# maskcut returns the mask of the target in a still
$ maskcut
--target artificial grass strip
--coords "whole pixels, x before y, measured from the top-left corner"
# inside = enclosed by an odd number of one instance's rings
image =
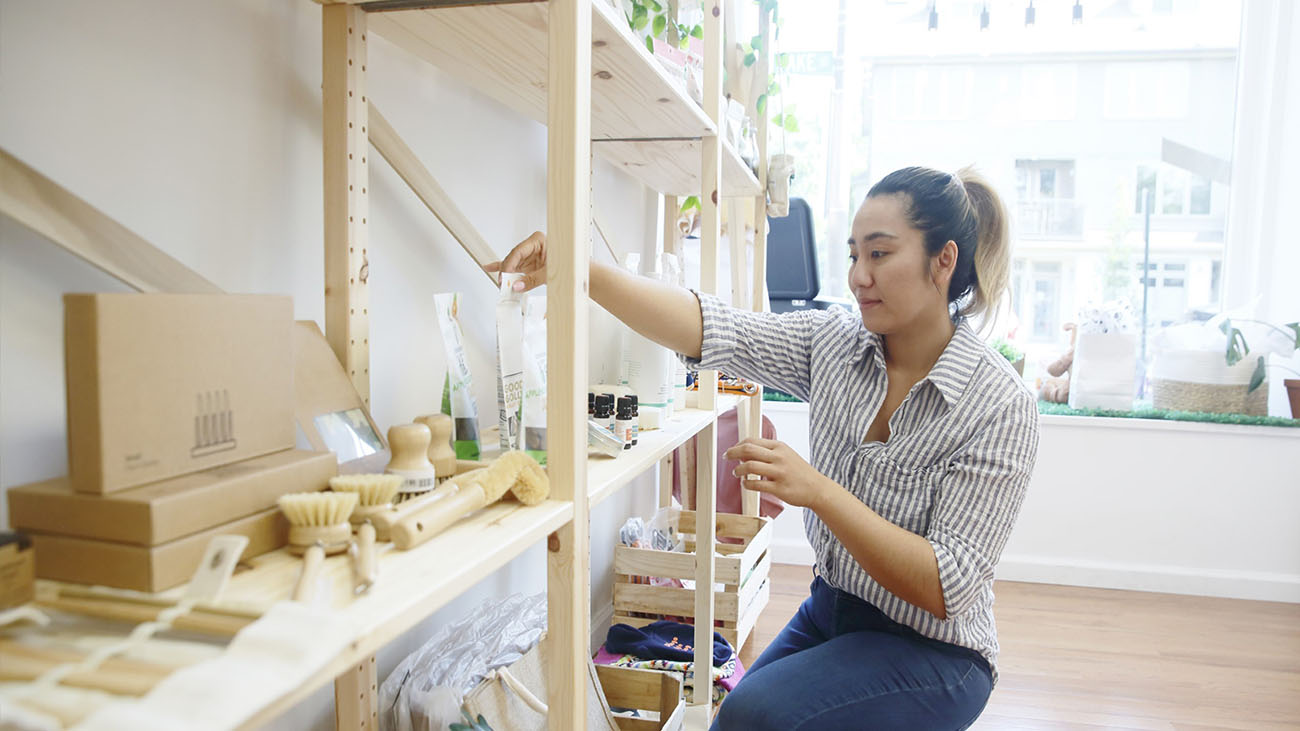
[[[1279,417],[1180,411],[1145,408],[1128,411],[1122,411],[1099,409],[1074,409],[1065,404],[1053,403],[1039,400],[1038,405],[1038,413],[1048,415],[1120,418],[1127,418],[1240,425],[1300,428],[1300,420]],[[803,400],[774,389],[764,389],[763,400],[774,402],[803,402]]]
[[[1048,402],[1039,400],[1038,405],[1039,414],[1048,415],[1105,417],[1114,418],[1129,418],[1255,426],[1300,427],[1300,420],[1280,417],[1179,411],[1145,408],[1129,411],[1120,411],[1100,409],[1073,409],[1067,405]]]

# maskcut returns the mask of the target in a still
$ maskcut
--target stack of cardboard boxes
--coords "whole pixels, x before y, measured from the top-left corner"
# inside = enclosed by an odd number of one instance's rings
[[[69,477],[8,489],[10,524],[32,537],[37,577],[155,592],[181,584],[192,575],[211,536],[233,533],[249,537],[245,559],[285,545],[288,525],[275,506],[281,494],[323,489],[339,467],[335,453],[295,449],[295,361],[295,342],[310,337],[317,357],[323,345],[334,369],[342,373],[313,324],[294,324],[289,297],[252,295],[75,294],[65,296],[65,352],[69,462]],[[306,440],[321,449],[317,434]]]

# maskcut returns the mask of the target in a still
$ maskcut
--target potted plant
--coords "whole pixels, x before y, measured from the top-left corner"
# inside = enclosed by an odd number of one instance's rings
[[[1011,363],[1017,372],[1023,377],[1024,359],[1024,353],[1012,343],[1004,338],[998,337],[989,344]]]
[[[1286,346],[1280,350],[1276,347],[1257,356],[1257,360],[1248,385],[1248,393],[1255,391],[1264,383],[1269,365],[1266,361],[1267,352],[1274,352],[1284,356],[1294,352],[1300,348],[1300,322],[1292,322],[1281,326],[1263,321],[1240,318],[1236,322],[1256,324],[1280,334],[1284,339]],[[1233,366],[1250,354],[1251,350],[1242,332],[1231,319],[1225,319],[1219,328],[1227,337],[1225,360],[1228,366]],[[1275,362],[1272,367],[1295,374],[1298,378],[1285,378],[1283,383],[1288,392],[1292,419],[1300,419],[1300,373],[1289,367]],[[1270,331],[1270,337],[1276,338]]]

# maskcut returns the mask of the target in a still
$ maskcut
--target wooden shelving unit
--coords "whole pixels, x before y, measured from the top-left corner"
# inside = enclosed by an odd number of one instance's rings
[[[318,1],[322,6],[326,336],[363,400],[369,397],[368,161],[374,134],[409,165],[415,157],[377,113],[367,93],[367,45],[371,31],[548,127],[548,320],[568,325],[549,329],[548,384],[548,466],[552,499],[531,508],[507,501],[476,513],[413,551],[380,544],[379,581],[367,594],[354,598],[351,561],[345,556],[326,559],[323,574],[331,592],[325,614],[340,652],[300,669],[304,679],[272,698],[252,699],[214,687],[194,704],[216,704],[247,728],[268,721],[333,680],[338,728],[377,728],[375,652],[531,547],[546,545],[550,654],[549,728],[558,731],[583,727],[590,616],[588,512],[690,439],[697,438],[695,528],[694,580],[710,588],[718,577],[711,550],[716,537],[716,422],[719,412],[740,406],[742,436],[759,433],[761,398],[718,395],[716,372],[701,372],[698,407],[682,410],[660,429],[642,433],[639,446],[616,458],[588,457],[586,434],[588,260],[591,255],[590,156],[597,154],[666,196],[666,222],[675,216],[677,195],[700,196],[703,290],[715,294],[722,199],[753,197],[755,247],[753,305],[760,309],[765,275],[766,121],[759,118],[759,175],[752,173],[718,133],[722,112],[723,0],[704,0],[704,102],[701,108],[628,30],[621,12],[603,0],[510,1],[424,0]],[[220,603],[251,618],[284,606],[302,563],[282,549],[252,560],[252,570],[235,574]],[[90,209],[51,238],[110,272],[124,255],[170,264],[126,232],[117,253],[80,245],[76,223],[104,228],[103,215]],[[715,594],[705,590],[692,596],[698,661],[709,665]],[[118,275],[140,290],[211,291],[211,285],[181,267],[160,283],[125,272]],[[43,197],[26,193],[3,204],[41,223],[60,218],[31,203]],[[69,723],[93,711],[97,704],[70,700],[49,711]],[[709,724],[708,689],[686,713],[688,729]],[[163,603],[183,597],[182,587],[139,601]],[[665,250],[676,251],[676,225],[665,225]],[[201,676],[204,663],[176,669],[174,676]],[[764,597],[765,581],[744,596],[747,605]],[[440,191],[421,177],[422,198],[438,198]],[[746,494],[745,513],[757,516],[757,495]],[[761,53],[757,72],[767,76],[767,58]],[[54,582],[40,582],[43,593],[60,590]],[[32,172],[32,186],[51,185]]]

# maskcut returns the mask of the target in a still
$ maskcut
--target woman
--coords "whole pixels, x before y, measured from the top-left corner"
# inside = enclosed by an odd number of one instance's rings
[[[723,703],[715,729],[956,729],[968,727],[984,708],[996,678],[997,643],[992,607],[994,569],[1021,506],[1038,445],[1036,403],[1008,362],[978,338],[966,319],[985,314],[1004,292],[1010,260],[1005,210],[992,187],[968,169],[955,175],[922,167],[894,171],[872,187],[852,223],[849,284],[859,306],[857,315],[837,310],[764,315],[726,307],[716,299],[630,275],[610,266],[591,264],[590,296],[641,334],[685,355],[692,367],[715,368],[782,389],[810,402],[811,466],[778,440],[747,439],[726,451],[747,486],[805,508],[805,530],[818,558],[810,596]],[[490,269],[525,273],[523,290],[544,281],[545,238],[536,233]]]

